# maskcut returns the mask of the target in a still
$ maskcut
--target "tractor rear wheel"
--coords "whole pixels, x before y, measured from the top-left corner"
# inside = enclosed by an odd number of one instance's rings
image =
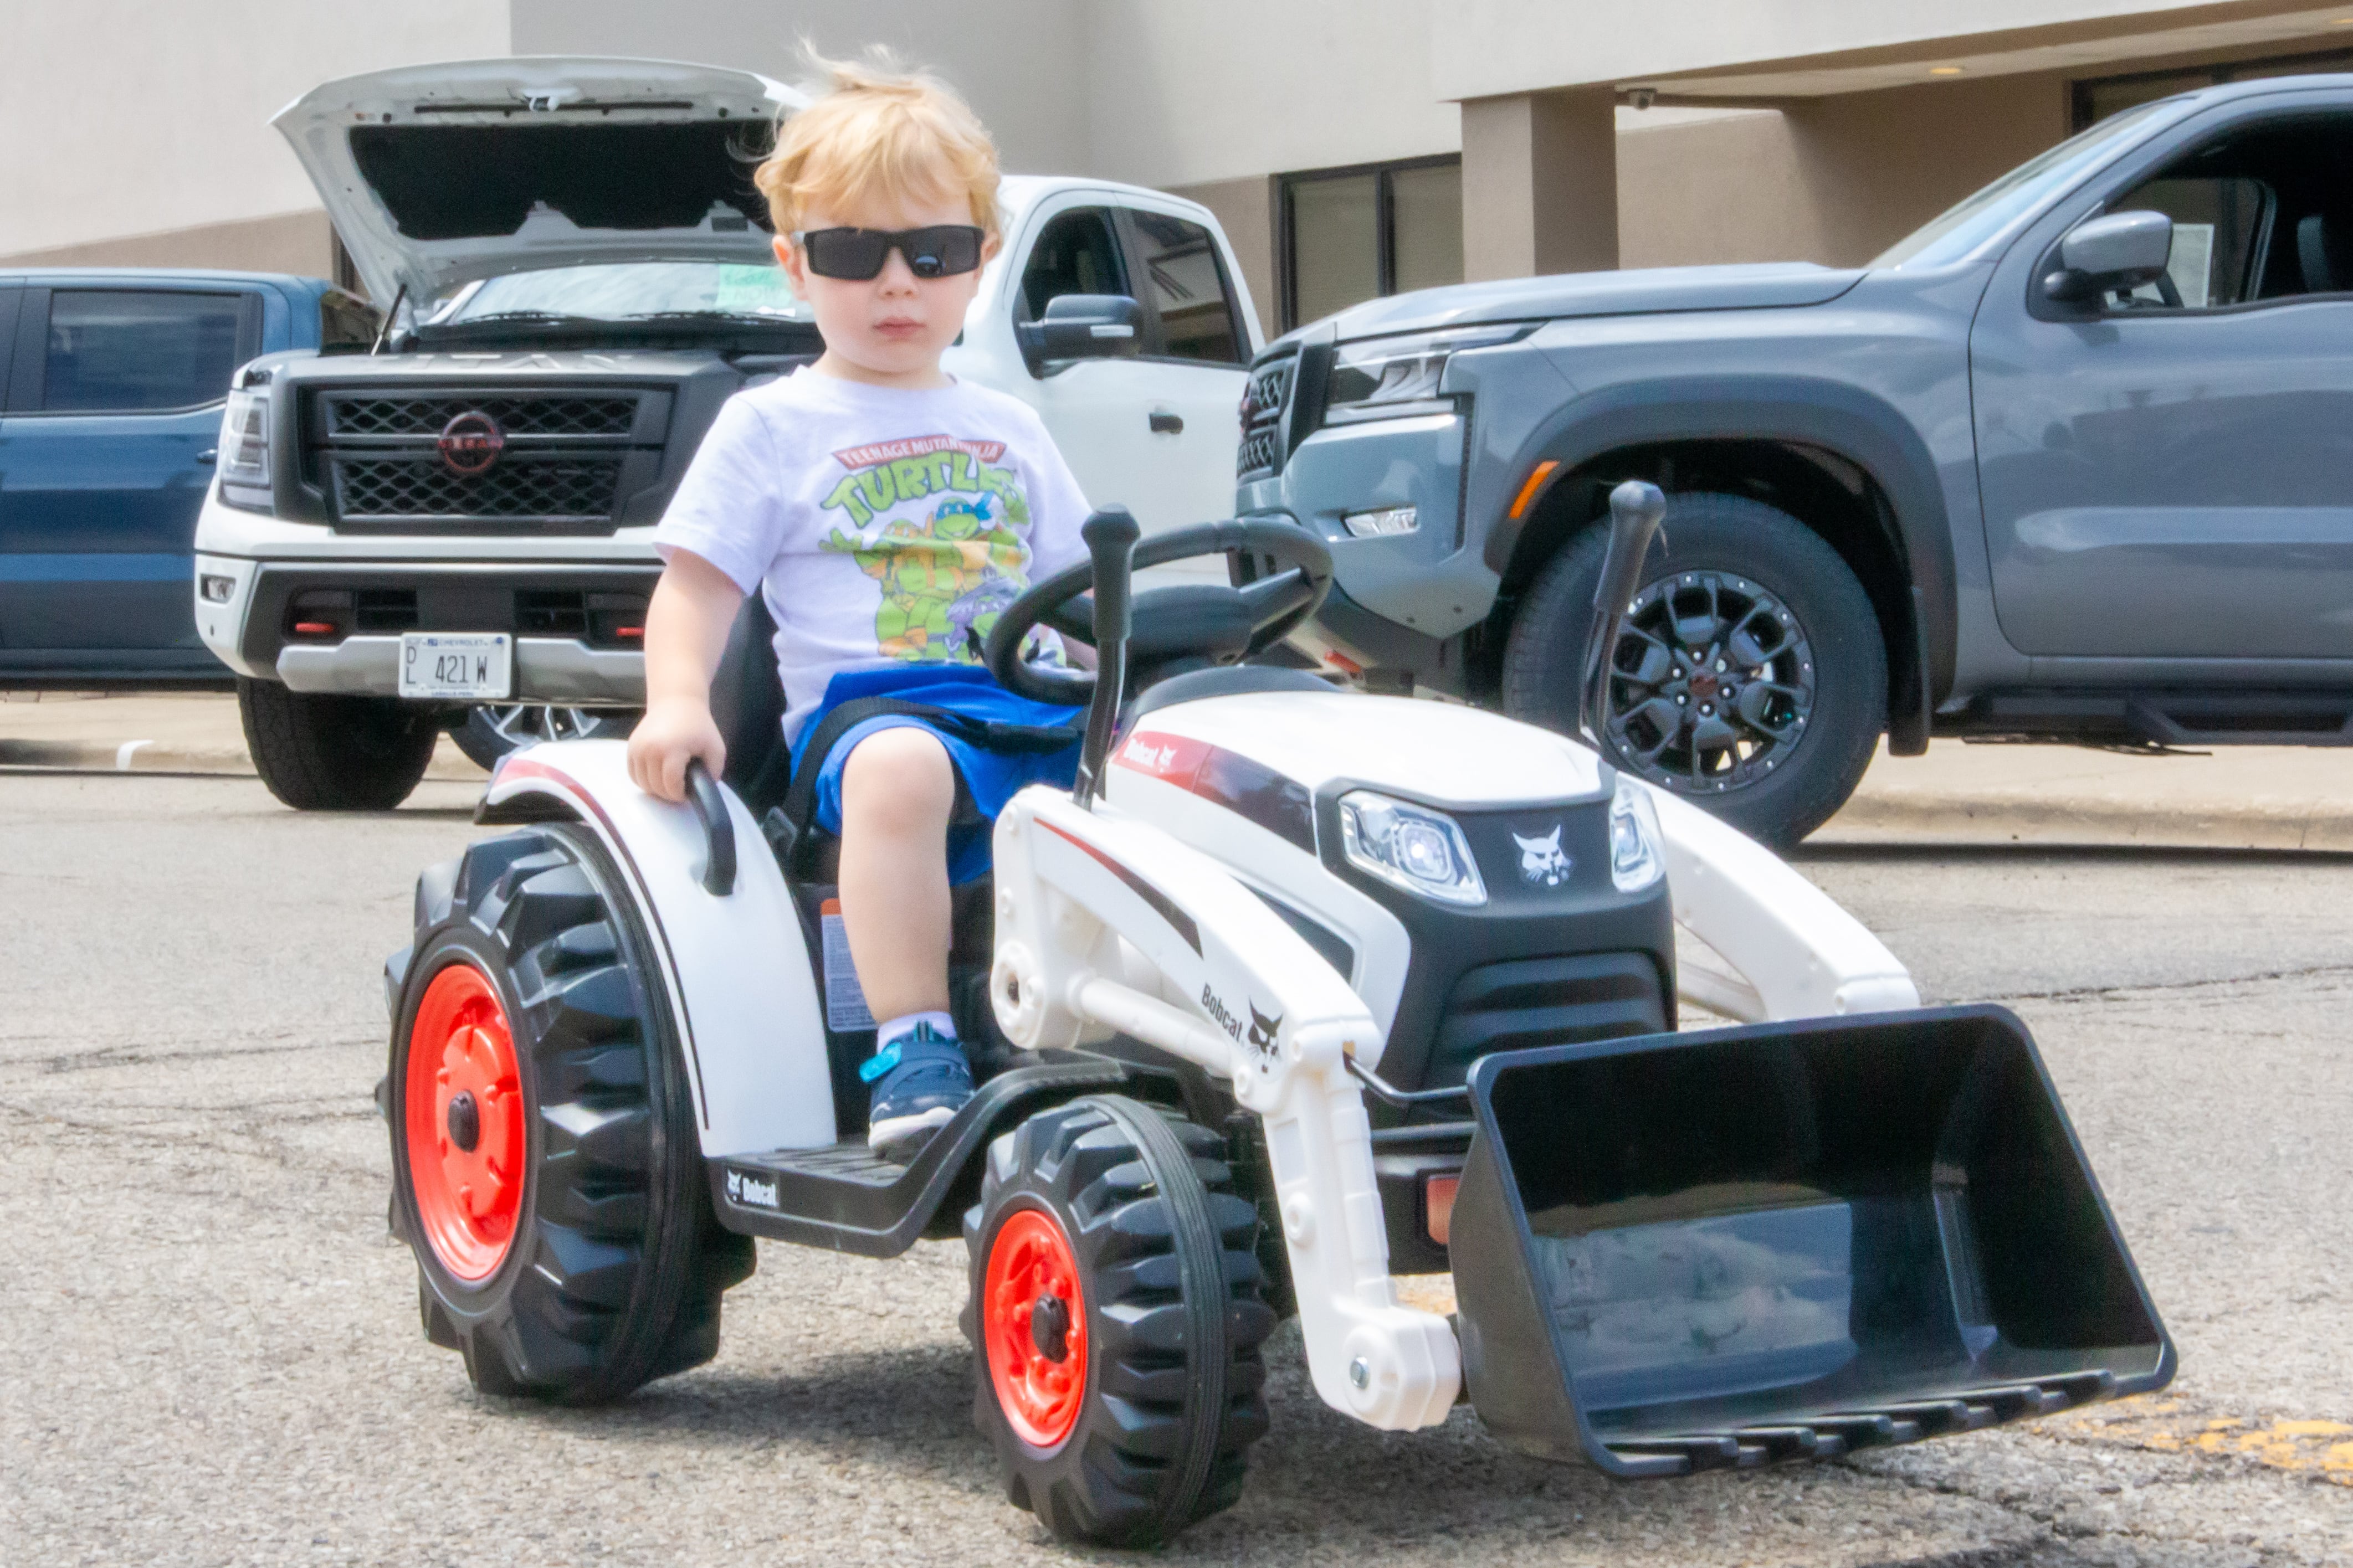
[[[1233,1192],[1223,1141],[1209,1131],[1119,1096],[1086,1097],[1033,1116],[990,1145],[980,1201],[964,1221],[973,1278],[962,1328],[975,1348],[976,1423],[997,1448],[1009,1497],[1066,1542],[1129,1547],[1156,1544],[1238,1500],[1248,1450],[1269,1426],[1259,1347],[1277,1320],[1260,1297],[1256,1209]]]
[[[585,1405],[619,1398],[648,1381],[702,1363],[717,1352],[721,1293],[753,1271],[753,1242],[720,1229],[713,1215],[669,1002],[619,877],[600,845],[582,829],[558,824],[488,839],[419,879],[417,939],[403,977],[386,1088],[395,1179],[393,1220],[418,1259],[420,1320],[429,1341],[459,1351],[480,1392]]]

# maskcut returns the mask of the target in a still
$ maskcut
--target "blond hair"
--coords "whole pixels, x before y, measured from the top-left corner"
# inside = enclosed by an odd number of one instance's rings
[[[870,195],[900,202],[963,199],[969,203],[973,222],[993,238],[1000,233],[997,204],[999,172],[996,147],[976,116],[952,87],[927,72],[902,70],[886,52],[874,50],[862,62],[829,61],[811,54],[810,61],[828,78],[828,90],[806,109],[779,118],[776,142],[754,173],[754,183],[766,199],[775,231],[781,237],[802,229],[806,214],[822,207],[838,211]]]

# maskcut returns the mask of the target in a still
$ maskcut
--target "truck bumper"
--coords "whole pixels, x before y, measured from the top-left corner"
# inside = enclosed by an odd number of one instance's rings
[[[641,652],[594,648],[582,640],[518,637],[514,641],[514,701],[590,706],[642,706],[644,700],[644,663]],[[298,691],[354,695],[397,696],[401,642],[399,636],[353,636],[329,646],[291,644],[280,650],[273,673],[286,687]]]
[[[638,708],[644,701],[644,663],[638,638],[617,636],[624,623],[641,637],[643,612],[659,572],[659,563],[322,562],[261,562],[232,556],[198,554],[193,588],[198,633],[216,657],[237,674],[310,692],[396,696],[401,631],[506,632],[515,637],[513,701]],[[345,606],[327,615],[336,629],[329,635],[296,635],[292,627],[320,595]]]

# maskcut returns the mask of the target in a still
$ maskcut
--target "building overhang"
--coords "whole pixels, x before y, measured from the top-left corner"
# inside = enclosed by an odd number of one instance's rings
[[[1434,28],[1434,74],[1440,95],[1452,100],[1599,85],[1651,96],[1659,103],[1699,106],[1771,102],[2049,70],[2105,75],[2179,57],[2240,49],[2292,52],[2353,47],[2353,0],[2321,7],[2307,0],[2231,0],[2219,4],[2181,4],[2175,0],[1947,0],[1906,6],[1829,5],[1761,8],[1749,0],[1692,0],[1638,8],[1619,37],[1554,48],[1520,28],[1510,50],[1487,47],[1514,19],[1534,20],[1539,7],[1512,0],[1491,0]],[[1817,38],[1847,46],[1806,49]]]

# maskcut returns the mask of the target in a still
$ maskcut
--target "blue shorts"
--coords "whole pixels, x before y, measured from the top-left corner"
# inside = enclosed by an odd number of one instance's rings
[[[850,751],[868,736],[892,728],[913,727],[935,736],[947,752],[975,807],[985,820],[950,825],[947,864],[952,885],[973,882],[990,869],[993,823],[1014,794],[1030,784],[1047,784],[1068,789],[1073,784],[1080,749],[1077,743],[1052,752],[998,752],[980,748],[914,716],[883,715],[861,721],[841,735],[823,760],[816,784],[815,826],[837,836],[841,830],[841,775]],[[803,740],[812,736],[828,710],[848,700],[882,695],[1009,724],[1046,727],[1070,724],[1082,710],[1033,701],[1003,689],[983,668],[957,665],[920,665],[839,673],[831,678],[823,699],[797,732]]]

